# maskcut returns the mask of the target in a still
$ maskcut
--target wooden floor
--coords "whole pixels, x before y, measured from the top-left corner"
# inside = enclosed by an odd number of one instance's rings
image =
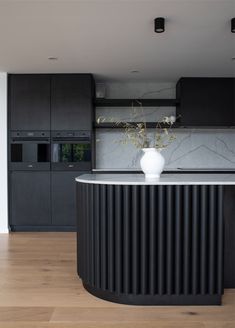
[[[73,328],[102,328],[131,328],[151,328],[156,327],[173,328],[235,328],[235,290],[226,290],[223,300],[223,306],[161,307],[141,307],[120,305],[100,300],[90,295],[84,290],[76,272],[76,241],[74,233],[13,233],[9,235],[0,235],[0,328],[42,328],[46,327]]]

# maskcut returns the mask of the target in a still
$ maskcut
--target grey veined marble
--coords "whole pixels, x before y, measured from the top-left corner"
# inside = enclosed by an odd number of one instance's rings
[[[214,130],[210,129],[206,130],[175,129],[174,132],[176,136],[176,140],[167,148],[162,151],[162,155],[165,157],[167,169],[185,168],[235,168],[235,130]],[[126,145],[122,145],[120,141],[122,137],[122,130],[97,130],[96,133],[96,168],[113,169],[139,169],[139,161],[142,155],[142,151],[137,149],[130,144]]]

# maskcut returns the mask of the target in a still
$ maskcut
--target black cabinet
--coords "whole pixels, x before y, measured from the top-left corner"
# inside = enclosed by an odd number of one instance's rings
[[[30,74],[13,74],[9,76],[8,84],[9,86],[9,98],[10,120],[10,128],[13,130],[50,130],[50,75]]]
[[[52,195],[52,225],[57,226],[74,226],[75,228],[76,222],[76,185],[75,178],[83,173],[79,172],[57,171],[59,172],[52,172]]]
[[[91,74],[57,74],[52,76],[51,88],[51,126],[52,130],[92,130],[93,110],[94,81]]]
[[[235,125],[235,110],[234,106],[235,94],[235,79],[231,78],[181,78],[178,82],[176,88],[176,96],[180,102],[177,108],[177,116],[181,115],[179,119],[181,125],[186,126],[231,126]]]
[[[11,215],[10,226],[46,226],[51,224],[50,197],[50,172],[31,172],[19,171],[17,172],[12,172],[10,175],[10,180],[11,184],[10,189],[10,209]]]

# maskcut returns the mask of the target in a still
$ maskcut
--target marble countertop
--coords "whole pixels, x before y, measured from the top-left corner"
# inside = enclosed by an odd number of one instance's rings
[[[163,174],[169,172],[203,172],[201,173],[208,172],[231,172],[235,172],[235,168],[223,168],[219,167],[221,168],[165,168],[163,172]],[[91,170],[93,171],[92,172],[98,173],[107,172],[111,172],[109,173],[116,172],[141,172],[141,168],[105,168],[96,168]]]
[[[116,173],[108,174],[104,174],[100,173],[98,174],[85,174],[80,176],[76,178],[76,181],[82,183],[98,184],[121,185],[235,185],[235,174],[229,174],[231,173],[223,174],[214,174],[208,173],[200,174],[202,173],[192,174],[176,174],[178,173],[163,175],[158,179],[148,179],[146,180],[143,174],[114,174]]]

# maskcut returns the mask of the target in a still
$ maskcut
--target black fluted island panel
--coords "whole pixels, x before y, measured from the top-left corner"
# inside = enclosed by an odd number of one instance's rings
[[[98,297],[118,303],[146,305],[158,305],[221,304],[221,296],[223,292],[222,278],[223,266],[223,186],[219,185],[120,185],[83,183],[77,182],[78,219],[78,273],[87,291]]]

